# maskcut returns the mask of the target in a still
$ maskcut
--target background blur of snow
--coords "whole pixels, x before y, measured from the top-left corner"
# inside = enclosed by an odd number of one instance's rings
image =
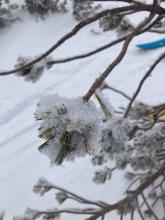
[[[94,80],[106,67],[115,57],[119,52],[122,44],[120,44],[92,57],[85,59],[64,64],[58,64],[45,73],[37,83],[33,84],[24,81],[21,77],[17,77],[13,75],[0,78],[0,186],[0,210],[5,209],[7,220],[12,219],[12,215],[22,214],[28,206],[35,208],[50,208],[55,206],[54,195],[50,193],[42,198],[32,192],[32,187],[41,176],[57,184],[91,199],[95,199],[110,202],[114,202],[121,197],[127,183],[123,178],[122,172],[114,175],[111,181],[99,187],[92,182],[93,173],[95,168],[91,165],[89,158],[83,158],[71,163],[64,163],[61,167],[50,166],[49,159],[37,151],[37,146],[41,144],[41,140],[37,136],[37,126],[35,122],[33,114],[36,109],[36,102],[44,95],[49,94],[58,93],[62,96],[71,97],[83,96]],[[16,60],[19,55],[23,55],[34,56],[42,53],[73,27],[76,23],[69,12],[63,15],[53,15],[44,20],[40,20],[36,21],[32,16],[24,15],[22,22],[18,22],[14,24],[8,29],[0,30],[0,70],[13,68]],[[131,44],[128,52],[125,58],[122,62],[112,73],[107,80],[109,84],[124,91],[129,95],[133,94],[139,81],[149,66],[161,52],[163,48],[146,52],[140,51],[136,48],[136,44],[160,38],[164,36],[148,33],[136,38]],[[71,40],[66,43],[59,49],[52,54],[54,58],[61,58],[89,51],[114,39],[117,35],[113,32],[102,33],[96,24],[92,24],[84,29]],[[163,61],[156,69],[146,83],[137,99],[153,104],[163,102],[165,93],[164,86],[165,78]],[[112,92],[106,92],[111,103],[115,107],[126,104],[126,100]],[[141,14],[135,14],[132,21],[136,23],[142,18]],[[61,219],[82,219],[79,217],[67,217],[65,216]],[[91,29],[98,33],[96,36]],[[66,202],[66,206],[73,205]]]

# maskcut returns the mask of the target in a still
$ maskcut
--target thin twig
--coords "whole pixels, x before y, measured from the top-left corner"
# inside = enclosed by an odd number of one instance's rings
[[[84,209],[75,208],[73,209],[64,209],[53,211],[38,211],[36,212],[40,215],[49,214],[53,214],[51,215],[56,214],[66,213],[70,214],[83,215],[92,215],[97,213],[98,211],[99,210],[95,210],[91,208],[86,209],[88,210]]]
[[[101,218],[101,220],[104,220],[105,219],[105,215],[102,215]]]
[[[120,220],[124,220],[123,219],[124,216],[122,211],[120,215]]]
[[[155,33],[164,34],[165,34],[165,30],[158,30],[154,29],[156,30],[152,29],[147,32]]]
[[[132,209],[131,213],[130,220],[134,220],[134,210]]]
[[[127,100],[131,100],[131,97],[130,97],[125,93],[122,91],[111,86],[107,85],[107,83],[106,83],[102,85],[100,89],[102,90],[107,89],[109,89],[121,95],[127,99]]]
[[[164,216],[165,214],[165,203],[164,199],[165,198],[161,199],[163,210],[164,212]],[[160,190],[161,188],[161,193],[164,193],[164,190],[162,185],[161,183]]]
[[[122,37],[116,40],[109,42],[109,43],[102,46],[87,53],[82,54],[73,56],[71,57],[66,58],[62,59],[58,59],[58,60],[51,61],[47,63],[49,65],[58,64],[74,61],[80,59],[86,58],[88,57],[96,54],[103,51],[104,50],[108,49],[108,48],[113,46],[125,40],[126,38],[126,36],[125,36],[123,37]]]
[[[148,79],[148,78],[155,68],[162,60],[163,59],[165,58],[165,52],[158,57],[158,58],[152,65],[142,79],[139,84],[130,102],[129,103],[127,109],[126,107],[126,111],[124,115],[125,119],[128,115],[130,110],[133,103],[141,90],[142,87],[146,79]]]
[[[53,188],[60,191],[64,192],[69,195],[75,198],[76,198],[81,201],[81,203],[93,205],[101,207],[105,207],[106,206],[102,204],[102,203],[90,200],[87,199],[72,192],[70,192],[70,191],[56,185],[52,184],[51,186],[53,190]]]
[[[134,4],[132,5],[121,7],[110,9],[105,10],[98,13],[97,14],[86,19],[77,24],[70,32],[65,35],[60,39],[51,47],[45,52],[41,55],[39,56],[35,59],[28,63],[24,65],[19,68],[7,71],[0,72],[0,76],[1,74],[2,76],[16,73],[22,70],[30,67],[43,59],[48,56],[65,42],[71,38],[75,35],[84,27],[96,21],[102,17],[107,15],[111,13],[113,14],[118,13],[127,12],[132,10],[133,11],[141,12],[143,11],[150,12],[154,13],[158,15],[163,15],[165,10],[158,5],[154,6],[153,4],[147,4],[149,5],[143,4]]]
[[[153,217],[157,220],[159,220],[159,219],[156,214],[155,214],[153,210],[150,206],[146,198],[145,197],[144,193],[142,191],[141,195],[144,201],[144,202],[148,209],[151,213]]]
[[[106,213],[108,213],[114,210],[122,210],[122,209],[127,202],[132,202],[129,200],[134,199],[138,199],[138,196],[147,188],[156,180],[161,176],[164,175],[165,165],[164,163],[157,171],[146,179],[136,190],[132,191],[131,192],[132,196],[130,199],[130,196],[126,196],[125,198],[121,200],[116,203],[112,204],[112,205],[110,204],[105,208],[100,211],[100,213],[98,212],[99,213],[88,218],[88,220],[95,220],[99,218],[101,216]],[[138,211],[140,214],[140,208],[138,203]],[[144,217],[141,219],[145,220]]]
[[[89,52],[83,54],[77,55],[71,57],[60,59],[55,60],[51,61],[48,62],[47,65],[51,65],[64,63],[74,61],[92,56],[105,50],[111,47],[116,45],[116,44],[120,43],[126,39],[129,35],[129,34],[125,36],[112,41],[107,44],[104,45],[100,47]],[[156,23],[162,19],[162,16],[158,16],[148,27],[143,29],[143,30],[138,33],[138,35],[139,35],[146,32],[148,30],[153,26],[156,24],[154,23]]]
[[[140,206],[139,208],[139,204],[137,200],[137,210],[141,219],[144,220],[145,220],[144,216],[143,216]]]
[[[141,177],[138,177],[136,178],[130,183],[125,192],[126,194],[130,189],[135,183],[136,182],[141,179],[139,178]]]

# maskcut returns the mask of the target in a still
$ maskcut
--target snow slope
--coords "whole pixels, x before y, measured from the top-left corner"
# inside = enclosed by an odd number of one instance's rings
[[[120,173],[114,175],[111,181],[102,186],[96,186],[92,181],[93,172],[95,168],[90,164],[88,157],[80,159],[72,163],[65,163],[60,167],[50,166],[48,158],[38,152],[37,146],[41,144],[41,140],[37,136],[37,126],[34,120],[33,114],[36,108],[36,104],[40,97],[47,94],[58,93],[63,96],[72,97],[83,96],[94,80],[116,56],[120,50],[121,44],[99,54],[85,59],[64,64],[60,64],[56,65],[44,74],[40,81],[34,84],[29,83],[13,75],[0,78],[0,135],[0,209],[6,209],[6,219],[11,220],[13,215],[22,214],[27,207],[40,208],[51,208],[55,204],[54,195],[50,193],[46,196],[42,198],[32,192],[32,188],[40,176],[45,177],[49,180],[91,199],[97,199],[110,202],[114,202],[119,199],[126,186],[126,182]],[[43,52],[48,48],[75,25],[75,21],[69,13],[63,15],[54,15],[43,21],[37,21],[28,15],[24,16],[23,22],[18,22],[8,29],[0,30],[0,69],[8,69],[12,68],[18,56],[23,55],[35,56]],[[125,58],[119,66],[112,73],[107,80],[109,84],[124,91],[129,95],[133,94],[139,81],[149,66],[164,48],[146,52],[139,51],[134,45],[143,42],[147,39],[157,39],[161,37],[156,34],[148,33],[138,37],[133,41]],[[91,50],[115,38],[117,34],[109,32],[95,35],[91,30],[100,31],[95,23],[84,29],[78,34],[53,53],[53,58],[61,58]],[[148,103],[158,103],[163,102],[165,93],[164,88],[165,77],[163,68],[164,60],[156,69],[152,75],[148,80],[138,98]],[[110,101],[115,107],[126,103],[125,99],[111,92],[107,92]],[[135,22],[139,21],[139,16],[138,14],[133,18]],[[67,217],[65,216],[61,219],[77,219],[77,217]],[[71,204],[66,203],[66,206]]]

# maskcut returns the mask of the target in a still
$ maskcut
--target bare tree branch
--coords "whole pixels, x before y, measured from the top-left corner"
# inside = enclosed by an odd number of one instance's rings
[[[165,34],[165,30],[160,30],[152,29],[147,32],[162,34]]]
[[[81,201],[81,203],[93,205],[101,207],[105,207],[106,206],[102,203],[90,200],[87,199],[72,192],[70,192],[70,191],[58,186],[54,184],[53,185],[52,183],[51,188],[54,189],[64,192],[69,195],[73,197],[74,198],[79,199],[77,200]]]
[[[124,43],[121,51],[117,57],[106,69],[101,75],[101,76],[96,79],[96,80],[92,85],[89,90],[85,95],[83,98],[84,101],[88,101],[93,94],[94,94],[96,89],[100,87],[103,82],[106,78],[119,63],[121,62],[125,55],[127,51],[129,45],[131,41],[146,25],[153,19],[154,15],[154,14],[151,13],[149,17],[148,17],[141,23],[138,26],[126,39]]]
[[[142,213],[141,208],[139,205],[138,200],[137,202],[137,210],[141,219],[141,220],[145,220],[145,219]]]
[[[145,5],[141,6],[133,5],[129,5],[131,6],[127,6],[110,9],[105,10],[100,12],[95,15],[84,20],[77,24],[70,32],[65,35],[59,40],[50,48],[45,52],[41,55],[32,61],[21,67],[13,70],[2,72],[1,71],[0,75],[7,75],[15,73],[23,69],[30,67],[36,63],[40,61],[51,54],[51,53],[76,34],[84,27],[94,22],[100,18],[110,13],[117,13],[124,12],[132,10],[143,11],[150,11],[148,12],[155,11],[156,14],[156,12],[161,14],[162,13],[162,9],[158,7],[153,7],[153,5]]]
[[[108,85],[107,83],[103,83],[103,86],[102,84],[100,89],[102,90],[107,89],[108,89],[113,91],[121,95],[128,100],[131,100],[131,96],[130,98],[127,94],[120,90]]]
[[[62,59],[58,59],[58,60],[51,61],[47,63],[48,65],[59,64],[68,62],[73,61],[80,59],[86,58],[90,56],[94,55],[115,45],[122,42],[123,41],[129,36],[129,34],[125,36],[110,42],[109,43],[102,46],[94,50],[87,53],[82,54],[66,58]],[[158,16],[149,26],[145,28],[140,32],[137,34],[139,35],[146,32],[147,31],[159,21],[163,18],[162,16]]]
[[[165,58],[165,51],[164,53],[159,56],[159,57],[152,65],[142,79],[139,84],[137,89],[128,105],[128,106],[124,115],[125,118],[128,116],[129,112],[134,101],[138,95],[141,90],[142,87],[145,81],[150,75],[155,68],[161,61],[161,60]]]
[[[70,32],[65,35],[59,40],[50,48],[45,52],[32,61],[23,66],[19,68],[7,71],[1,72],[0,75],[7,75],[15,73],[22,70],[30,67],[43,59],[48,56],[65,42],[71,38],[76,34],[84,27],[96,21],[100,18],[109,14],[110,13],[118,13],[125,12],[133,10],[133,11],[142,12],[140,11],[152,12],[159,15],[165,14],[164,13],[165,10],[158,5],[154,6],[153,4],[148,5],[142,4],[134,4],[132,5],[121,7],[110,9],[105,10],[100,12],[93,16],[82,21],[75,26]]]
[[[90,217],[88,220],[95,220],[99,218],[99,217],[105,213],[112,212],[110,211],[117,210],[122,210],[122,209],[127,202],[130,202],[131,199],[135,200],[137,199],[139,195],[141,195],[144,190],[148,188],[151,184],[161,176],[164,175],[165,165],[164,163],[156,172],[147,178],[145,182],[140,185],[136,190],[128,192],[132,194],[132,196],[127,196],[123,199],[116,203],[108,206],[106,209],[101,211],[102,212]],[[141,219],[145,220],[144,218]],[[139,209],[138,211],[140,212]],[[139,208],[140,210],[140,207]]]
[[[48,62],[48,66],[50,63],[50,65],[63,63],[72,61],[80,59],[89,57],[90,56],[95,55],[95,54],[107,49],[110,47],[111,47],[121,42],[126,39],[125,35],[124,37],[122,37],[116,40],[110,42],[110,43],[103,45],[103,46],[96,49],[87,53],[78,55],[72,57],[61,59]]]
[[[130,218],[130,220],[133,220],[134,218],[134,212],[135,214],[134,210],[132,210]]]
[[[155,220],[159,220],[159,219],[152,209],[147,201],[147,199],[146,199],[144,194],[142,191],[141,195],[144,201],[144,202],[146,205],[148,209],[152,214],[155,219]]]

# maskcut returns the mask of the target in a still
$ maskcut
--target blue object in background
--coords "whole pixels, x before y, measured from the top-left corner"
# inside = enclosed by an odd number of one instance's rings
[[[142,44],[138,44],[137,47],[143,49],[151,49],[158,48],[164,46],[165,46],[165,38],[157,41],[155,41],[151,42]]]

